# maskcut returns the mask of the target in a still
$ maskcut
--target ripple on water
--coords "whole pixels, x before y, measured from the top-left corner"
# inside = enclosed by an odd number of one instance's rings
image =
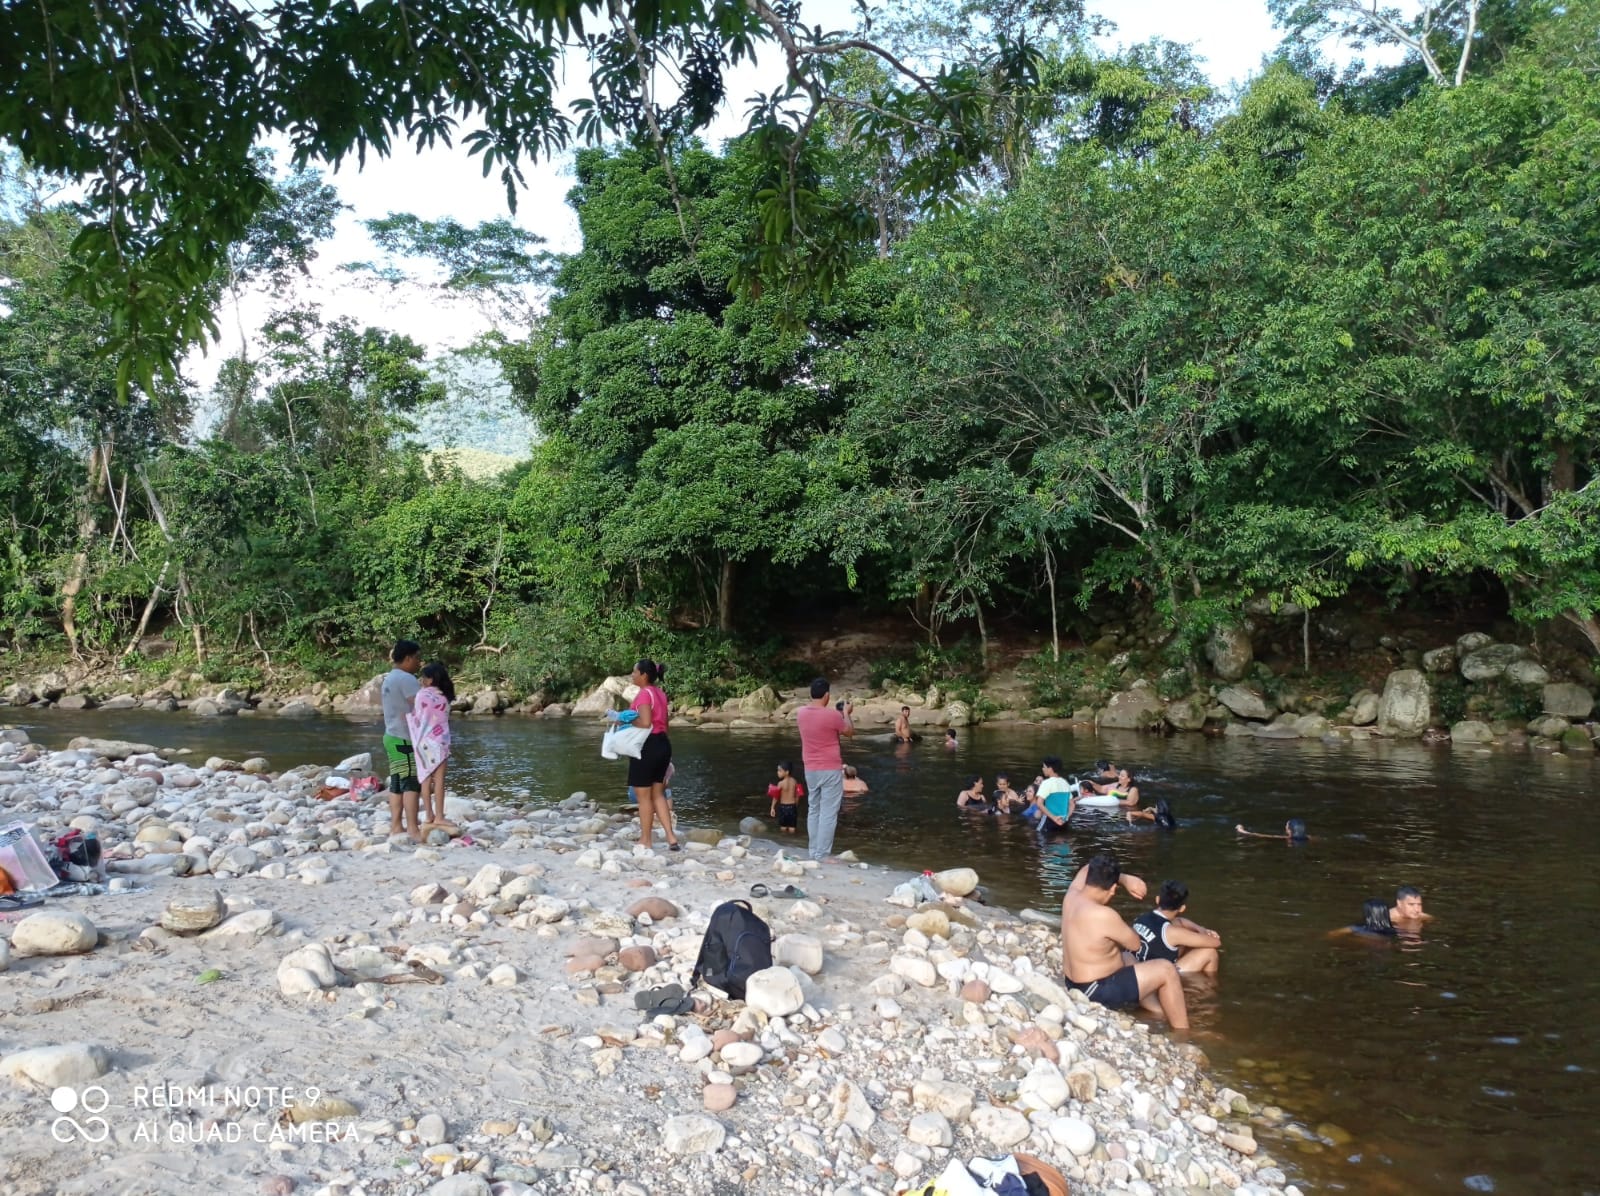
[[[1494,1044],[1503,1045],[1520,1045],[1521,1039],[1516,1036],[1493,1036],[1489,1041]]]
[[[1463,1182],[1465,1187],[1476,1192],[1492,1192],[1496,1190],[1496,1184],[1491,1176],[1484,1174],[1477,1174],[1465,1178]]]

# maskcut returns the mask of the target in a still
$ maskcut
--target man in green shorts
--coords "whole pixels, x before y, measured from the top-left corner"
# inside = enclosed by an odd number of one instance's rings
[[[385,724],[384,745],[390,771],[388,785],[392,835],[407,833],[416,841],[422,841],[418,812],[420,785],[416,770],[414,748],[410,740],[407,718],[421,686],[416,677],[421,665],[421,648],[416,642],[402,639],[395,644],[391,656],[394,667],[383,679],[381,686],[382,706]]]

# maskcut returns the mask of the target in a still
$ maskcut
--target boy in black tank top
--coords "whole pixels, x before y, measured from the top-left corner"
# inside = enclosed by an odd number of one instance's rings
[[[1220,936],[1182,916],[1186,908],[1188,889],[1182,882],[1168,880],[1162,885],[1156,908],[1142,915],[1132,923],[1132,930],[1140,938],[1141,946],[1136,958],[1141,962],[1152,960],[1169,960],[1176,964],[1181,974],[1216,974],[1219,964]]]

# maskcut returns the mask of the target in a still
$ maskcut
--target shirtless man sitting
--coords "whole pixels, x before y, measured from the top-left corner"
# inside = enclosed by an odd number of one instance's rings
[[[1137,960],[1169,960],[1176,963],[1179,973],[1215,975],[1219,967],[1220,935],[1184,917],[1188,895],[1188,887],[1179,881],[1169,880],[1162,885],[1156,907],[1135,920],[1132,928],[1142,941]]]
[[[1125,964],[1122,952],[1138,953],[1143,941],[1109,905],[1120,881],[1135,899],[1143,899],[1148,889],[1139,877],[1122,873],[1114,858],[1100,853],[1077,873],[1063,901],[1061,927],[1062,952],[1067,987],[1084,992],[1091,1000],[1111,1008],[1136,1004],[1163,1014],[1174,1029],[1187,1029],[1189,1024],[1182,983],[1176,966],[1168,959]]]
[[[1395,929],[1412,933],[1420,931],[1425,923],[1432,920],[1432,915],[1424,913],[1422,896],[1419,890],[1407,884],[1397,889],[1394,906],[1390,910],[1390,920]]]
[[[910,707],[902,706],[895,722],[893,735],[895,740],[899,742],[909,743],[913,741],[913,735],[910,724]]]

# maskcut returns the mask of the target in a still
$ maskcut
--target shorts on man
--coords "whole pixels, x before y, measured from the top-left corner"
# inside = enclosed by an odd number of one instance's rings
[[[1066,984],[1067,988],[1083,992],[1090,1000],[1109,1008],[1116,1008],[1140,1004],[1139,982],[1135,965],[1129,964],[1108,976],[1095,981],[1080,984],[1068,978]]]
[[[386,734],[382,739],[389,767],[388,791],[401,795],[408,792],[420,793],[421,785],[416,772],[414,745],[408,740]]]

